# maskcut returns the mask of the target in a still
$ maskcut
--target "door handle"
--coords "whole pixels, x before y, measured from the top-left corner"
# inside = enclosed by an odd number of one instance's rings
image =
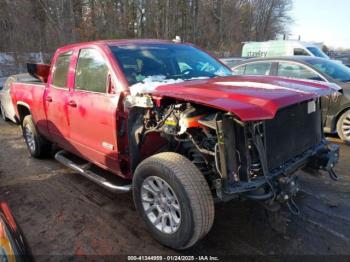
[[[72,107],[77,107],[77,105],[75,101],[72,100],[68,102],[68,105]]]
[[[44,99],[48,102],[52,102],[53,101],[52,97],[48,96]]]

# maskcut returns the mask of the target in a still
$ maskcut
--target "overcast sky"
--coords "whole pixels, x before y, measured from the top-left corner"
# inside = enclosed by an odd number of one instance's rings
[[[294,20],[294,23],[291,27],[292,38],[297,38],[300,34],[301,40],[308,41],[312,41],[323,42],[328,46],[337,48],[341,47],[346,48],[350,48],[350,0],[294,0],[294,6],[291,14]]]

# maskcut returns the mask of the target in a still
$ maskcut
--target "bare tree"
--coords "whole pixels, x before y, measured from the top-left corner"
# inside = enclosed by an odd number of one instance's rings
[[[242,41],[263,40],[273,39],[288,31],[288,24],[291,20],[288,13],[291,8],[292,0],[152,0],[30,0],[26,1],[18,0],[0,0],[0,34],[2,38],[0,45],[0,51],[30,52],[35,51],[52,52],[59,46],[78,41],[114,38],[155,38],[172,39],[178,34],[185,40],[214,51],[224,51],[239,55]]]

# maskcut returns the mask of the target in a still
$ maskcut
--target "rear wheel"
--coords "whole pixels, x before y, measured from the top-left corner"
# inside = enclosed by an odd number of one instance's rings
[[[214,207],[212,195],[205,179],[196,166],[183,156],[175,153],[168,152],[158,154],[150,157],[143,161],[136,169],[133,180],[133,195],[136,208],[145,222],[154,238],[164,245],[176,249],[182,249],[189,248],[208,233],[213,223],[214,217]]]
[[[23,136],[27,145],[29,151],[31,155],[32,156],[36,158],[42,158],[46,157],[50,154],[51,148],[51,143],[49,142],[43,137],[38,133],[32,118],[30,115],[29,115],[24,118],[22,125],[22,128]]]
[[[341,115],[337,123],[337,132],[339,136],[344,142],[349,143],[350,143],[350,110],[347,110]]]

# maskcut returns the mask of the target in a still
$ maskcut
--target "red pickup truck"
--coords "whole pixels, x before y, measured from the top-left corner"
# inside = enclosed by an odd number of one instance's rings
[[[29,65],[29,72],[43,82],[14,82],[11,87],[11,95],[18,119],[22,126],[24,137],[31,155],[39,158],[49,155],[53,145],[61,149],[55,156],[57,160],[104,187],[115,192],[127,192],[132,190],[136,207],[154,237],[164,245],[178,249],[183,249],[192,246],[209,232],[214,220],[214,201],[225,201],[238,197],[262,202],[266,206],[285,204],[296,214],[298,210],[293,198],[298,191],[296,171],[302,168],[313,171],[324,170],[334,179],[338,179],[333,170],[339,156],[339,147],[326,142],[322,132],[320,98],[336,92],[332,86],[322,83],[270,77],[252,77],[233,76],[229,69],[210,54],[192,45],[167,41],[143,40],[119,40],[74,44],[58,49],[53,58],[51,66],[39,65]],[[122,177],[124,182],[115,181],[114,177]]]

